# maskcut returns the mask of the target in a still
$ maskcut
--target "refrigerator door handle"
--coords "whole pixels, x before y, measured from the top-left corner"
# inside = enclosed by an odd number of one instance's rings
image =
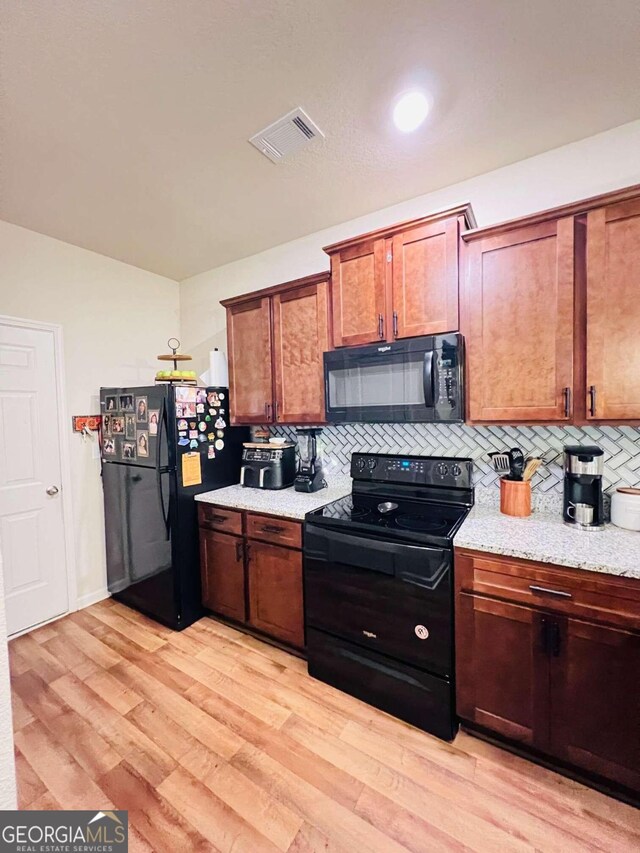
[[[162,486],[161,459],[161,454],[162,438],[165,425],[165,418],[166,414],[165,401],[163,400],[161,409],[159,414],[158,433],[156,447],[156,477],[159,501],[166,531],[167,539],[170,535],[169,514],[169,507],[165,508],[163,491]]]

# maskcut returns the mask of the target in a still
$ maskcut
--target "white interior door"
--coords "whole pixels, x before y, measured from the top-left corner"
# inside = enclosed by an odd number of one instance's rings
[[[2,557],[8,635],[15,634],[66,612],[68,608],[68,587],[65,554],[64,522],[61,494],[61,464],[59,434],[59,404],[57,388],[54,330],[29,328],[0,321],[0,546]]]

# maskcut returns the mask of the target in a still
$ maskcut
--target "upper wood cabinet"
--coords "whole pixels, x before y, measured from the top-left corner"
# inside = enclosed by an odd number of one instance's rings
[[[324,248],[331,258],[333,331],[334,345],[338,347],[373,343],[378,341],[455,331],[459,327],[458,310],[459,233],[465,227],[472,227],[475,222],[470,205],[463,205],[454,209],[348,240]]]
[[[300,286],[277,293],[272,297],[274,342],[275,418],[276,423],[311,423],[324,422],[325,416],[323,354],[329,347],[328,308],[328,280],[323,280],[304,286]]]
[[[465,271],[461,303],[461,330],[466,338],[467,394],[467,421],[478,423],[502,422],[569,423],[640,421],[640,185],[501,224],[463,234]]]
[[[586,378],[586,415],[588,420],[640,420],[640,198],[599,208],[587,214],[587,243],[586,266],[587,277]]]
[[[232,424],[299,423],[323,423],[325,416],[323,367],[323,353],[330,348],[329,321],[329,271],[221,302],[227,308],[227,325],[230,391],[230,412]]]
[[[231,422],[235,424],[259,424],[272,420],[272,362],[271,313],[270,298],[264,297],[252,299],[231,305],[227,310],[227,327]]]
[[[569,420],[572,416],[574,301],[574,219],[568,217],[491,235],[470,241],[467,251],[467,273],[464,292],[466,318],[463,327],[466,337],[468,418],[473,421],[533,421],[548,422]]]

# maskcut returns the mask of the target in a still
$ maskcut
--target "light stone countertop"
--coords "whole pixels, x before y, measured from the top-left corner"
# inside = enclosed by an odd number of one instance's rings
[[[454,541],[454,546],[507,556],[544,562],[625,577],[640,579],[640,532],[628,531],[608,523],[603,531],[586,532],[574,529],[564,524],[560,513],[537,511],[527,518],[515,518],[503,515],[496,506],[476,504],[456,535]]]
[[[328,477],[328,487],[313,493],[296,492],[293,487],[280,490],[266,490],[238,485],[230,486],[196,495],[195,500],[225,507],[262,513],[298,520],[303,520],[307,512],[314,510],[351,493],[352,485],[351,477],[334,473]]]

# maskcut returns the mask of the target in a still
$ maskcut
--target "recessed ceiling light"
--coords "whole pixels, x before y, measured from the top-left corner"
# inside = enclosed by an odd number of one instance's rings
[[[406,93],[399,98],[393,110],[393,119],[396,126],[399,130],[406,133],[411,132],[418,128],[424,121],[428,114],[430,107],[429,101],[424,93],[420,91],[412,91]]]

